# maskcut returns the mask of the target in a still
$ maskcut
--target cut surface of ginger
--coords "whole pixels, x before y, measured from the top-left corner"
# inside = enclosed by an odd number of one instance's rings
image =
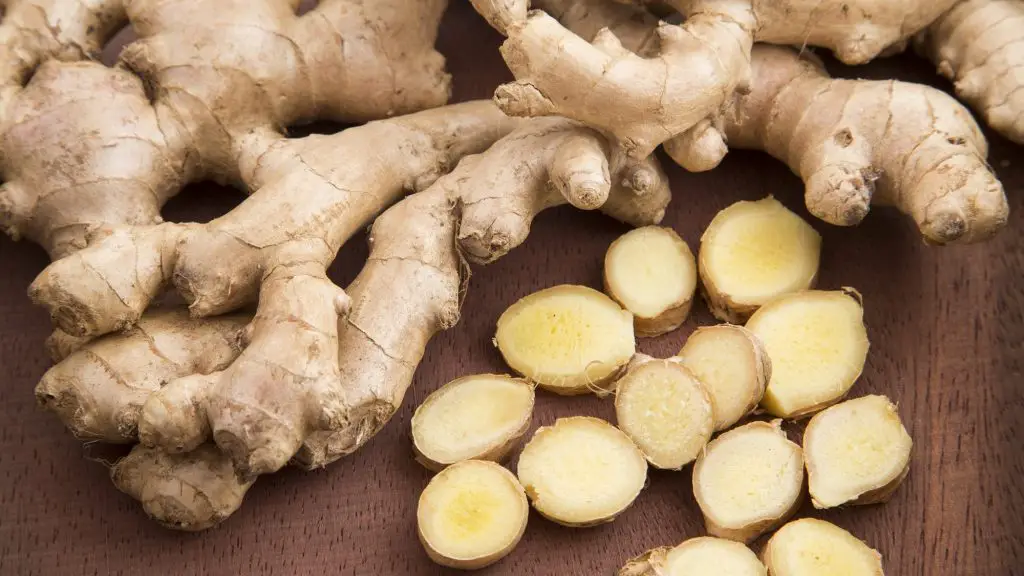
[[[764,562],[773,576],[827,576],[831,575],[854,576],[883,576],[882,560],[879,553],[845,530],[828,522],[810,518],[804,518],[789,523],[780,528],[769,540],[762,554]]]
[[[714,422],[712,402],[702,383],[687,369],[675,361],[648,359],[633,365],[617,383],[615,404],[618,426],[636,443],[651,465],[657,468],[677,470],[694,460],[710,439]]]
[[[476,460],[466,460],[449,466],[433,478],[420,496],[417,512],[417,522],[420,539],[430,558],[443,566],[467,569],[480,568],[496,562],[512,551],[525,531],[529,510],[524,490],[513,474],[496,463]]]
[[[560,285],[530,294],[509,307],[498,320],[495,341],[505,360],[512,369],[546,389],[560,394],[577,394],[599,389],[618,373],[634,354],[635,346],[632,315],[603,293],[584,286]]]
[[[758,309],[745,326],[762,341],[772,363],[772,373],[761,405],[772,415],[785,418],[795,418],[808,415],[840,400],[846,395],[863,370],[869,346],[859,294],[852,290],[835,291],[806,291],[783,296]]]
[[[524,434],[531,421],[535,395],[533,386],[523,380],[504,375],[483,374],[462,377],[452,381],[430,394],[416,410],[411,421],[413,444],[418,460],[428,468],[435,471],[455,462],[471,459],[500,461]]]
[[[745,545],[731,540],[712,537],[697,537],[685,541],[674,548],[664,547],[654,549],[630,561],[619,571],[618,576],[766,576],[767,570],[755,554]]]
[[[787,519],[798,507],[803,485],[804,473],[801,447],[787,439],[779,420],[772,423],[754,422],[724,433],[711,442],[697,459],[692,478],[694,495],[703,514],[709,534],[747,543]]]
[[[696,260],[687,244],[672,229],[658,226],[646,226],[629,231],[611,244],[605,256],[604,265],[604,278],[605,290],[611,297],[634,315],[635,332],[640,336],[656,336],[678,328],[685,320],[690,310],[697,280]]]
[[[713,407],[714,429],[718,431],[725,430],[753,411],[761,400],[771,373],[771,362],[760,340],[751,332],[740,326],[724,324],[715,326],[702,327],[693,332],[678,354],[681,363],[692,372],[704,385],[710,396]]]
[[[815,282],[819,265],[821,237],[811,226],[772,197],[757,201],[740,201],[718,212],[702,236],[699,252],[699,272],[710,310],[721,320],[736,323],[742,322],[760,306],[780,295],[810,288]]]
[[[517,468],[518,476],[536,510],[544,516],[565,526],[589,526],[611,521],[634,501],[646,483],[647,463],[639,449],[624,433],[604,420],[590,417],[571,417],[558,420],[551,426],[539,428],[521,452]]]
[[[818,508],[828,508],[846,504],[870,504],[887,500],[909,472],[912,441],[899,416],[896,406],[885,396],[871,395],[845,401],[816,414],[809,422],[804,435],[804,455],[808,477],[809,491],[814,505]]]

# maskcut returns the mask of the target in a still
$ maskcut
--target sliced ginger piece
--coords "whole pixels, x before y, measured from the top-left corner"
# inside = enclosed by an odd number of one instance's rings
[[[863,370],[869,346],[860,295],[851,288],[838,291],[807,291],[782,296],[761,308],[752,316],[746,325],[764,344],[772,363],[772,373],[761,405],[772,415],[785,418],[796,418],[808,415],[841,400],[848,392]]]
[[[584,286],[560,285],[528,295],[509,307],[498,320],[495,342],[510,367],[549,391],[568,395],[597,390],[614,378],[635,353],[632,315],[603,293]]]
[[[821,241],[820,235],[803,219],[770,196],[759,201],[740,201],[719,212],[702,235],[699,253],[699,269],[704,295],[713,314],[725,322],[742,323],[758,308],[779,295],[809,289],[815,284],[819,264]]]
[[[788,519],[799,507],[804,477],[802,449],[798,445],[788,440],[779,420],[770,423],[754,422],[724,433],[708,444],[696,462],[692,477],[694,495],[704,516],[707,530],[711,535],[747,543]]]
[[[545,517],[560,524],[573,527],[584,527],[609,522],[630,506],[645,485],[647,464],[642,453],[627,435],[604,420],[591,417],[560,418],[551,426],[539,428],[521,453],[517,467],[518,476],[536,510]]]
[[[513,474],[496,463],[478,460],[467,460],[450,465],[432,479],[420,496],[417,512],[417,526],[420,539],[429,557],[436,563],[453,568],[476,569],[495,563],[513,550],[525,532],[529,511],[525,491]]]
[[[845,504],[869,504],[887,501],[909,472],[912,441],[899,416],[896,406],[885,396],[871,395],[845,401],[822,411],[810,419],[803,438],[804,455],[808,476],[809,490],[814,506],[818,508],[829,508]]]
[[[697,537],[685,541],[674,548],[662,547],[653,549],[638,557],[631,560],[618,572],[618,576],[766,576],[767,570],[755,554],[745,545],[731,540],[712,537]]]
[[[772,576],[821,576],[839,574],[846,576],[883,576],[881,554],[845,530],[829,522],[810,518],[803,518],[789,523],[782,527],[771,537],[762,553],[762,558]]]
[[[677,470],[694,460],[710,439],[714,424],[712,401],[702,383],[686,368],[673,360],[657,360],[644,357],[629,368],[626,374],[617,381],[615,405],[618,425],[638,446],[650,464],[657,468]]]
[[[535,396],[533,386],[523,380],[504,375],[482,374],[462,377],[452,381],[430,394],[416,410],[411,421],[413,445],[418,461],[431,470],[438,471],[456,462],[472,459],[499,461],[513,448],[529,427],[532,417]]]
[[[725,430],[753,411],[761,400],[771,373],[771,361],[759,338],[743,327],[724,324],[699,328],[691,334],[678,355],[680,362],[702,382],[709,393],[713,407],[715,431]]]
[[[604,278],[605,292],[634,315],[634,328],[637,336],[650,337],[657,336],[678,328],[685,320],[690,310],[697,280],[696,260],[687,244],[669,227],[647,226],[632,230],[621,236],[610,245],[604,259]]]

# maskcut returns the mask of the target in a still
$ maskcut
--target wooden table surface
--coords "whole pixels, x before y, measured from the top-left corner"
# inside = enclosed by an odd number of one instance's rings
[[[45,312],[29,304],[25,288],[48,261],[41,248],[0,239],[0,575],[162,574],[446,574],[426,558],[415,535],[415,506],[431,475],[412,460],[408,430],[412,408],[440,384],[466,373],[507,370],[490,342],[497,317],[507,305],[532,291],[566,281],[600,287],[602,254],[624,227],[598,214],[559,209],[542,214],[526,244],[496,264],[475,270],[460,324],[432,341],[404,406],[382,433],[359,452],[319,472],[285,471],[259,480],[238,512],[218,528],[197,535],[172,532],[149,521],[134,500],[114,490],[94,447],[82,447],[54,417],[36,408],[32,389],[49,364],[42,345],[50,329]],[[1024,216],[1024,149],[990,134],[991,160],[1011,199],[1009,230],[984,245],[940,248],[924,246],[909,220],[891,210],[877,209],[856,229],[840,229],[811,220],[824,237],[820,287],[854,286],[863,293],[871,348],[865,371],[851,394],[884,393],[894,399],[915,442],[910,476],[888,504],[819,513],[806,504],[800,513],[834,521],[882,551],[888,575],[1006,575],[1024,572],[1024,380]],[[704,533],[687,468],[680,472],[651,472],[648,487],[631,508],[612,524],[588,529],[564,529],[532,513],[525,537],[511,556],[481,573],[528,575],[610,574],[628,558],[654,546],[672,544]],[[696,250],[700,235],[716,211],[737,200],[774,195],[804,216],[801,183],[785,166],[760,153],[733,152],[721,168],[706,174],[686,174],[666,160],[675,195],[666,219]],[[462,2],[456,2],[445,19],[440,44],[455,78],[455,100],[487,97],[508,75],[497,53],[498,37]],[[167,218],[203,221],[224,212],[240,200],[240,194],[206,185],[191,187],[164,210]],[[583,413],[613,419],[612,402],[591,397],[568,399],[540,393],[533,426],[549,424],[557,417]],[[850,71],[832,67],[839,74],[940,83],[928,64],[909,55]],[[693,327],[714,321],[702,303],[682,329],[657,339],[640,340],[641,351],[665,357],[677,351]],[[343,286],[356,274],[366,254],[365,238],[355,238],[332,267],[332,277]]]

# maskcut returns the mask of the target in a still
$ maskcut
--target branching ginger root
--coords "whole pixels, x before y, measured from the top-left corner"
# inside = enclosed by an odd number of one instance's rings
[[[746,545],[730,540],[706,536],[689,539],[674,547],[661,547],[650,550],[626,563],[616,576],[715,576],[720,575],[741,576],[767,576],[767,570],[754,553]]]

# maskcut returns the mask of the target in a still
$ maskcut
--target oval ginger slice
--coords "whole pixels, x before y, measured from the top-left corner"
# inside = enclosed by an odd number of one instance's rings
[[[766,576],[767,570],[758,558],[747,546],[735,541],[712,537],[698,537],[687,540],[673,548],[666,547],[656,548],[630,561],[618,572],[619,576]]]
[[[850,576],[883,576],[883,568],[880,554],[844,529],[825,521],[809,518],[803,518],[784,525],[770,538],[762,554],[764,562],[772,576],[820,576],[828,574],[842,574]]]

